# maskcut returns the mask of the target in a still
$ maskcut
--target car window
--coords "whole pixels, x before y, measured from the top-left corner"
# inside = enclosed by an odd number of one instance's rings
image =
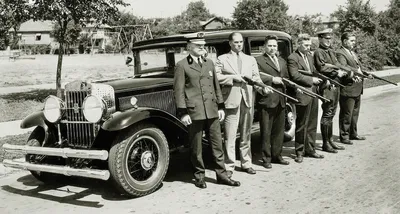
[[[250,41],[250,43],[251,55],[255,57],[262,55],[264,52],[264,46],[265,42],[264,39],[254,39]],[[278,43],[278,53],[282,58],[287,59],[290,53],[290,44],[288,41],[284,40],[279,40]]]

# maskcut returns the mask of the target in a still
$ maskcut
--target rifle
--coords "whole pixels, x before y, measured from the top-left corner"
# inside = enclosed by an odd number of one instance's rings
[[[397,86],[397,83],[387,80],[377,76],[377,75],[374,74],[369,72],[364,71],[362,72],[368,75],[368,76],[370,75],[375,79],[376,79],[386,82],[390,84],[392,84],[396,86]]]
[[[300,102],[297,99],[290,96],[277,90],[276,89],[261,82],[257,82],[253,80],[246,76],[242,76],[242,78],[246,81],[248,85],[252,85],[253,87],[253,85],[257,86],[262,87],[262,88],[267,87],[273,91],[273,92],[285,97],[295,102]]]
[[[322,96],[307,89],[297,84],[292,81],[288,80],[290,79],[282,78],[282,80],[292,86],[292,87],[300,89],[305,95],[315,98],[316,97],[322,101],[323,102],[330,102],[330,100],[325,98],[325,97]]]
[[[333,84],[340,87],[346,87],[340,83],[339,82],[328,77],[320,73],[315,72],[311,73],[308,72],[304,70],[298,70],[301,74],[310,76],[314,76],[326,81],[327,80],[328,80]]]
[[[363,73],[354,72],[354,76],[356,76],[362,78],[370,78],[367,76],[371,75],[374,78],[388,83],[397,86],[397,83],[392,82],[390,81],[377,76],[375,74],[363,71]],[[336,70],[340,69],[336,66],[331,64],[325,63],[325,66],[327,66],[332,68]],[[366,74],[368,75],[365,75]]]

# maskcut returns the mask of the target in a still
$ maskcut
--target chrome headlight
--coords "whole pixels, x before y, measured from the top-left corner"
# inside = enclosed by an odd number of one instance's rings
[[[93,95],[89,95],[84,99],[83,104],[83,113],[86,120],[92,123],[96,123],[99,122],[107,110],[107,105],[104,100],[97,96]]]
[[[56,96],[51,95],[47,97],[44,104],[44,108],[43,112],[46,119],[47,120],[52,123],[54,123],[61,119],[61,112],[64,107],[64,102]]]

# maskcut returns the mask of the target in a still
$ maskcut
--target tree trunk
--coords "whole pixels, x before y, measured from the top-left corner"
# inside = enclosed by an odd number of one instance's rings
[[[58,61],[57,65],[56,78],[56,85],[57,97],[62,98],[61,83],[61,75],[62,65],[64,49],[64,45],[63,42],[60,42],[59,47]]]

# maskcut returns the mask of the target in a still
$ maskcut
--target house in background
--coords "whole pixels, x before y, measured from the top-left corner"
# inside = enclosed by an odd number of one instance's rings
[[[105,50],[106,46],[112,42],[111,33],[112,35],[112,28],[108,25],[106,24],[96,25],[92,23],[89,23],[82,27],[82,30],[81,35],[85,35],[88,39],[90,43],[89,48],[91,49],[91,53],[96,53],[101,52]]]
[[[339,28],[340,23],[336,17],[332,16],[322,16],[319,20],[317,24],[318,26],[319,27],[323,29],[326,28],[330,28],[335,29]]]
[[[213,17],[206,21],[200,21],[200,23],[202,30],[204,30],[221,29],[226,28],[227,24],[222,18],[217,17]]]
[[[18,44],[20,48],[20,49],[24,49],[24,46],[33,45],[49,45],[51,48],[53,50],[58,47],[58,43],[50,36],[50,34],[53,29],[53,22],[49,21],[37,21],[29,20],[29,21],[22,23],[19,29],[18,28],[16,32],[19,39]],[[14,32],[14,29],[10,29],[9,32],[12,33]]]

